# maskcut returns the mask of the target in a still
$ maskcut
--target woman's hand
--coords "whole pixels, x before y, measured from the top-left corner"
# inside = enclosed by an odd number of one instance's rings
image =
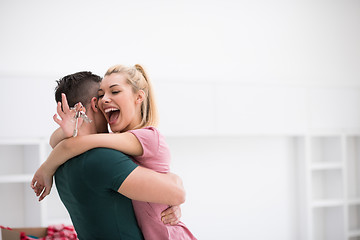
[[[74,132],[75,126],[75,118],[76,110],[74,109],[70,109],[67,100],[66,95],[62,93],[62,103],[58,102],[57,107],[57,112],[58,113],[53,116],[54,121],[60,126],[63,132],[63,136],[66,138],[72,137]],[[81,124],[82,124],[83,120],[82,118],[78,118],[78,126],[76,127],[80,128]],[[81,109],[85,111],[85,107]],[[61,119],[57,118],[58,115]]]
[[[181,210],[180,206],[172,206],[168,208],[161,213],[161,219],[164,224],[166,224],[175,225],[179,223],[181,216]]]
[[[52,174],[42,165],[36,172],[31,182],[31,187],[34,191],[37,197],[39,197],[39,201],[43,200],[46,196],[50,194],[51,189],[53,182],[53,174]]]

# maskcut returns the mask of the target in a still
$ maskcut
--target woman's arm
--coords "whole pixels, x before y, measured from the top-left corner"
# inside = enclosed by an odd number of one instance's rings
[[[181,209],[180,205],[174,205],[176,206],[171,206],[165,210],[161,213],[161,219],[164,224],[166,224],[175,225],[179,223],[181,216]]]
[[[125,132],[126,133],[102,134],[93,134],[84,136],[80,136],[73,138],[66,139],[59,143],[53,150],[50,154],[47,160],[43,163],[50,172],[55,173],[56,169],[61,165],[71,158],[83,153],[91,149],[101,147],[109,148],[117,150],[122,152],[128,155],[135,156],[142,155],[143,150],[141,145],[137,138],[131,133]]]
[[[65,136],[65,134],[63,130],[61,129],[63,128],[59,128],[55,130],[51,136],[50,139],[49,143],[52,148],[54,149],[57,145],[58,144],[63,140],[69,137],[67,136]]]
[[[141,144],[135,136],[132,133],[126,132],[125,133],[103,134],[94,134],[66,139],[60,142],[52,151],[47,159],[36,172],[31,182],[31,186],[34,190],[37,196],[38,196],[42,193],[39,200],[41,201],[45,196],[49,194],[52,186],[52,178],[58,167],[70,159],[91,149],[99,147],[111,148],[122,152],[129,155],[136,156],[142,155],[143,151]]]

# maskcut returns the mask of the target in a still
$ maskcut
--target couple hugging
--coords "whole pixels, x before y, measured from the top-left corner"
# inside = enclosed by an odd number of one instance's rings
[[[54,120],[60,127],[51,135],[50,144],[53,148],[48,158],[37,170],[30,184],[40,201],[50,193],[54,176],[59,195],[70,215],[79,239],[144,239],[148,240],[177,239],[196,239],[185,225],[179,220],[181,213],[179,205],[185,201],[185,192],[180,177],[169,172],[170,152],[163,135],[157,129],[157,114],[152,87],[147,75],[142,66],[138,65],[131,67],[117,65],[108,69],[103,79],[89,72],[80,72],[63,77],[57,83],[55,95],[58,115],[61,119],[54,115]],[[112,132],[108,134],[108,124]]]

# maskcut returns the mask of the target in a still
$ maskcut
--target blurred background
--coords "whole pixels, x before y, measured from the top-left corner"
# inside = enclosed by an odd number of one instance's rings
[[[54,97],[55,81],[67,74],[87,70],[102,76],[109,67],[119,63],[129,65],[140,63],[146,68],[154,85],[160,113],[160,130],[166,137],[172,152],[172,171],[182,176],[187,192],[187,199],[183,207],[183,221],[198,239],[243,239],[258,240],[343,239],[356,240],[360,239],[360,2],[354,0],[304,1],[266,0],[244,1],[223,0],[219,1],[188,0],[182,1],[145,0],[131,1],[44,1],[0,0],[0,82],[2,86],[0,97],[0,225],[11,227],[23,227],[46,226],[57,223],[71,223],[55,191],[39,205],[28,185],[33,173],[49,153],[48,138],[57,127],[51,118],[57,109]]]

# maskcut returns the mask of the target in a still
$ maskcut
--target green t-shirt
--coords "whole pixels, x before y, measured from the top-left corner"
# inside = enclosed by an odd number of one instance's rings
[[[125,239],[134,240],[143,238],[135,217],[131,200],[117,192],[118,189],[126,178],[137,166],[129,157],[119,151],[103,148],[95,148],[71,159],[57,169],[55,176],[55,182],[61,199],[69,213],[79,238],[87,240],[94,239]]]

